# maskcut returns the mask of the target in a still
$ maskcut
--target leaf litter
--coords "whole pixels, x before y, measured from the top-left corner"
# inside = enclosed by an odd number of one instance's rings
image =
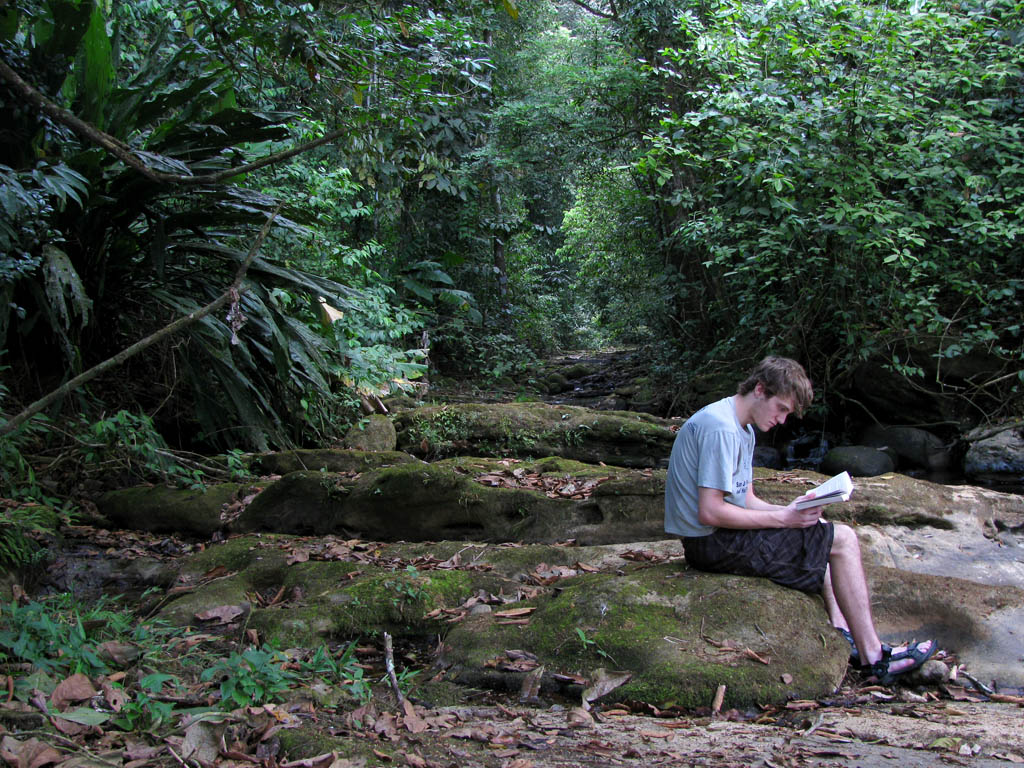
[[[552,768],[570,765],[651,765],[882,766],[900,762],[906,767],[969,759],[973,765],[1024,764],[1023,696],[1000,692],[984,693],[954,659],[952,680],[923,691],[858,685],[855,678],[829,700],[789,702],[745,712],[704,710],[690,711],[614,699],[615,691],[628,680],[628,674],[600,669],[583,675],[546,671],[527,648],[510,649],[489,663],[504,671],[526,673],[518,702],[491,693],[481,705],[432,708],[412,698],[398,706],[379,695],[366,704],[319,705],[298,687],[284,702],[176,720],[151,733],[113,729],[109,721],[137,696],[143,656],[129,643],[104,648],[114,671],[91,678],[80,673],[53,682],[48,695],[37,689],[28,702],[15,698],[13,674],[7,674],[8,699],[0,708],[0,759],[10,766],[41,768],[52,765],[85,766],[224,768],[258,765],[268,768],[345,768],[370,764],[361,755],[373,755],[378,764],[504,768]],[[428,556],[407,560],[383,555],[381,545],[360,540],[326,537],[283,544],[314,559],[347,559],[397,569],[413,564],[419,569],[488,568],[461,553],[444,560]],[[497,605],[507,621],[529,621],[530,607],[509,605],[534,596],[558,580],[596,568],[577,562],[574,567],[537,565],[517,595],[492,595],[481,589],[447,616],[456,621],[477,604]],[[281,730],[311,729],[337,740],[337,749],[312,756],[285,753],[281,746]],[[165,649],[186,659],[199,646],[222,656],[236,643],[214,634],[201,633],[170,639]],[[187,690],[155,692],[155,698],[195,707],[213,703],[217,697],[213,685],[187,682]],[[545,676],[579,693],[575,702],[543,697],[540,691]],[[380,649],[362,645],[356,650],[369,679],[381,672]],[[705,637],[721,651],[744,653],[745,646]],[[128,547],[145,551],[159,538],[131,537]],[[636,549],[625,558],[646,564],[658,555]],[[202,575],[207,581],[230,575],[223,569]],[[232,613],[215,610],[210,620],[219,621]],[[288,599],[276,588],[268,600]],[[38,722],[48,723],[53,732],[41,731]]]

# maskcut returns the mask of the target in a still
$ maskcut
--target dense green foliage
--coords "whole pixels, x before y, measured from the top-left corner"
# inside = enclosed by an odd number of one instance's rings
[[[1021,6],[1008,2],[949,6],[914,4],[896,8],[828,3],[777,3],[768,8],[733,2],[695,6],[681,16],[681,37],[656,70],[675,99],[649,137],[641,167],[657,179],[662,204],[670,204],[674,223],[666,264],[697,301],[681,293],[673,308],[680,323],[698,338],[714,340],[710,356],[778,350],[848,369],[859,359],[880,356],[911,374],[924,367],[949,386],[981,385],[944,376],[940,361],[983,350],[1001,365],[988,378],[1020,370],[1024,185],[1022,150],[1021,49],[1015,40],[1022,18]]]
[[[957,395],[971,418],[1020,409],[1022,357],[1022,5],[1011,0],[964,3],[776,2],[656,0],[611,5],[564,2],[292,5],[279,0],[97,3],[87,0],[34,0],[2,10],[0,46],[5,68],[0,94],[5,140],[0,155],[0,336],[13,400],[25,402],[223,293],[252,248],[260,249],[227,313],[211,314],[60,403],[65,412],[89,412],[93,424],[124,408],[146,412],[169,445],[258,448],[335,440],[357,416],[360,398],[413,386],[428,364],[441,371],[524,382],[533,356],[581,344],[647,344],[655,372],[678,385],[726,360],[741,366],[769,351],[797,355],[836,393],[863,361],[890,367],[914,386]],[[271,217],[274,225],[263,243],[256,234]],[[55,106],[26,98],[26,87]]]
[[[108,10],[83,0],[53,0],[5,10],[4,58],[42,96],[71,109],[107,138],[86,136],[69,121],[26,105],[9,77],[0,108],[15,140],[4,153],[3,305],[0,340],[12,356],[17,394],[56,383],[182,315],[195,311],[224,292],[272,209],[285,205],[274,217],[275,230],[250,268],[227,317],[207,316],[153,354],[132,362],[116,382],[104,382],[105,396],[153,410],[171,399],[177,407],[160,416],[176,442],[265,447],[315,438],[330,439],[353,416],[358,394],[403,385],[423,370],[407,343],[424,322],[418,308],[440,297],[468,309],[469,295],[452,289],[450,277],[428,261],[399,262],[386,273],[377,263],[384,252],[373,232],[353,232],[370,214],[352,177],[355,170],[376,192],[384,210],[399,192],[381,194],[389,171],[407,181],[430,154],[411,159],[415,115],[423,109],[457,108],[474,50],[463,24],[428,14],[399,13],[380,24],[372,9],[358,7],[340,17],[272,1],[240,11],[232,3],[198,3],[166,8],[158,3],[120,4]],[[327,133],[339,124],[362,163],[345,163],[346,155],[315,149],[281,172],[271,167],[231,176],[231,169]],[[157,177],[96,146],[104,141],[133,151]],[[394,299],[401,285],[415,291],[419,301],[402,304]],[[391,147],[369,140],[368,132],[386,129]],[[324,317],[324,305],[345,316],[342,323]],[[390,54],[376,70],[370,66],[382,49]],[[376,108],[368,127],[367,102],[372,98]],[[289,44],[285,62],[271,62]],[[36,356],[45,347],[60,354]]]

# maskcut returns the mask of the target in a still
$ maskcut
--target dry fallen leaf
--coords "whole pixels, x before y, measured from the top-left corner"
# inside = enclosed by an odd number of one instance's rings
[[[533,703],[539,701],[539,694],[541,683],[545,669],[545,666],[540,666],[527,674],[522,683],[520,694],[520,702]]]
[[[114,687],[109,679],[101,681],[101,686],[104,698],[107,703],[114,712],[120,712],[123,706],[128,700],[127,694],[123,688]]]
[[[226,624],[230,623],[245,613],[245,609],[241,606],[223,605],[196,613],[195,617],[202,621],[216,621],[222,624]]]
[[[117,665],[121,667],[129,666],[133,663],[142,655],[142,651],[140,647],[134,644],[114,641],[107,641],[97,646],[97,654],[103,659],[112,661]]]
[[[72,703],[90,699],[98,693],[87,676],[80,672],[67,678],[57,685],[50,697],[50,705],[58,711],[64,711]]]
[[[403,707],[404,713],[403,722],[407,730],[411,733],[416,734],[421,733],[428,729],[428,725],[420,716],[416,711],[414,705],[407,699],[403,699]]]
[[[432,764],[420,755],[413,753],[399,753],[406,763],[411,768],[429,768]]]
[[[309,551],[304,549],[297,549],[292,551],[291,555],[287,559],[286,563],[290,565],[298,563],[303,563],[309,561],[310,555]]]
[[[567,712],[567,725],[571,728],[582,728],[593,727],[595,723],[593,716],[586,710],[582,707],[574,707]]]
[[[0,756],[6,763],[23,768],[40,768],[47,765],[59,763],[64,760],[64,756],[48,745],[33,738],[25,742],[21,742],[5,734],[0,744]]]
[[[598,668],[595,672],[590,686],[582,692],[582,707],[589,711],[590,703],[607,694],[628,682],[632,676],[631,672],[610,674],[603,668]]]
[[[493,614],[495,617],[506,618],[527,616],[535,611],[537,607],[522,607],[520,608],[514,608],[496,612]]]

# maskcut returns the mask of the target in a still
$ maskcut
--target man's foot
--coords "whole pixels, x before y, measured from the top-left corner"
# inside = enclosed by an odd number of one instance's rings
[[[897,677],[920,667],[939,649],[934,639],[903,648],[895,649],[883,645],[881,658],[873,663],[864,665],[860,668],[864,674],[883,685],[890,685]]]

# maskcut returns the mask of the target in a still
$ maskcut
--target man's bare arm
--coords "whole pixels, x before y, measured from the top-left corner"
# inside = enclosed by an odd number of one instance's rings
[[[797,510],[793,503],[785,507],[767,504],[749,492],[746,500],[752,507],[745,508],[725,501],[725,491],[700,486],[698,490],[698,518],[702,524],[717,527],[735,529],[786,528],[808,527],[816,523],[820,514],[820,507],[807,510]]]

